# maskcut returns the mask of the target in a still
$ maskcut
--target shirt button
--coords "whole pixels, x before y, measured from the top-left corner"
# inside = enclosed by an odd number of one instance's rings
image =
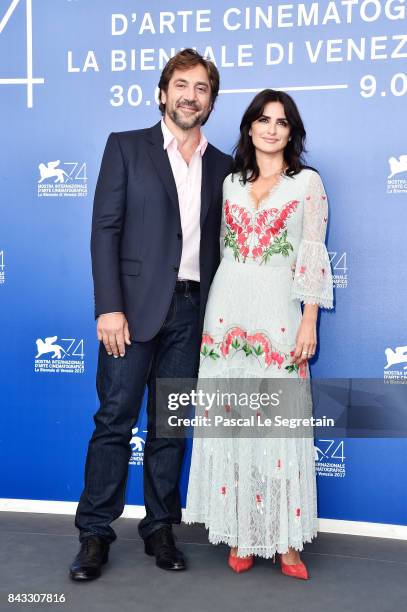
[[[181,233],[177,233],[177,237],[180,241],[182,238],[182,234]]]
[[[173,270],[177,272],[179,271],[179,267],[177,266],[173,266]]]

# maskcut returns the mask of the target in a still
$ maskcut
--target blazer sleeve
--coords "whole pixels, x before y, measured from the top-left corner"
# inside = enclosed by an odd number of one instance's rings
[[[110,133],[105,148],[96,187],[93,206],[91,241],[92,272],[94,285],[95,313],[95,319],[101,314],[113,312],[123,312],[124,307],[120,279],[120,240],[126,206],[127,172],[117,133]]]

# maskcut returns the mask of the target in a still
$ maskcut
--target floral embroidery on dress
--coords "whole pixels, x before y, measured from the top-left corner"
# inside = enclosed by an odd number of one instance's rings
[[[290,373],[297,372],[301,378],[306,378],[306,365],[303,361],[300,366],[290,363],[290,359],[294,354],[293,350],[289,354],[277,350],[273,347],[270,339],[267,333],[258,331],[252,334],[248,334],[244,329],[239,326],[233,326],[224,335],[221,341],[215,342],[214,338],[207,332],[203,332],[200,351],[201,357],[201,363],[208,357],[215,361],[220,358],[231,358],[239,352],[242,351],[246,357],[254,357],[262,368],[266,369],[272,365],[276,366],[279,370],[286,361],[285,369]]]
[[[202,337],[201,346],[200,352],[203,358],[209,357],[215,360],[221,356],[211,347],[214,345],[214,341],[212,337],[207,333],[203,333]]]
[[[286,221],[293,213],[299,204],[299,200],[293,200],[285,204],[280,210],[276,208],[260,209],[253,214],[244,207],[232,204],[227,199],[224,206],[225,210],[226,231],[224,239],[224,245],[231,248],[237,261],[242,257],[244,263],[247,258],[260,259],[260,264],[266,263],[273,254],[280,254],[287,257],[294,247],[287,239]]]

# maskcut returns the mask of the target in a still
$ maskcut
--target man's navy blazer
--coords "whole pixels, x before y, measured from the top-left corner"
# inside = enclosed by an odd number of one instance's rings
[[[94,198],[91,241],[92,270],[94,283],[95,318],[104,313],[124,312],[129,324],[131,340],[147,341],[153,338],[162,327],[169,308],[178,274],[182,249],[182,232],[177,191],[168,155],[164,149],[161,125],[160,121],[151,128],[110,134],[104,152]],[[232,158],[208,144],[202,159],[200,266],[200,325],[202,330],[204,314],[209,289],[220,260],[220,225],[222,209],[222,187],[224,179],[231,171]]]

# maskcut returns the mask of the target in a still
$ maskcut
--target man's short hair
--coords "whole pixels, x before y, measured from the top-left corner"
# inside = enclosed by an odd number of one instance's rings
[[[165,105],[161,101],[161,91],[167,92],[168,88],[168,84],[175,70],[186,70],[194,67],[200,64],[206,69],[211,89],[211,110],[213,109],[214,103],[219,92],[220,78],[218,70],[213,62],[205,58],[192,48],[187,48],[178,53],[169,60],[162,71],[158,86],[160,90],[159,95],[159,109],[164,116],[165,110]]]

